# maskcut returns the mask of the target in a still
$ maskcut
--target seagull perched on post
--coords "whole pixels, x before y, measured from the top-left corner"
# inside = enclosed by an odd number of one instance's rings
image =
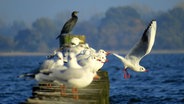
[[[113,55],[114,55],[121,60],[124,65],[124,71],[123,69],[124,74],[124,78],[130,78],[130,74],[127,71],[128,68],[133,70],[137,72],[147,72],[147,71],[143,66],[139,65],[139,63],[144,56],[150,53],[151,50],[153,46],[155,40],[157,24],[155,20],[152,20],[148,27],[145,30],[141,38],[130,51],[125,57],[123,57],[117,54],[113,53]]]

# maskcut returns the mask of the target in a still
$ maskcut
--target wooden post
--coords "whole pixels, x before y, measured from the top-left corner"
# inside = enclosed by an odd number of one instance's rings
[[[98,74],[99,75],[101,76],[101,79],[97,80],[95,80],[87,87],[86,88],[78,89],[79,99],[77,100],[73,99],[72,92],[71,93],[71,88],[67,88],[66,91],[66,96],[61,96],[60,93],[60,89],[59,85],[57,85],[53,83],[51,83],[52,85],[52,87],[47,86],[47,83],[39,83],[38,86],[33,87],[33,93],[32,97],[28,98],[26,102],[23,104],[109,104],[109,84],[108,73],[105,71],[99,71]]]

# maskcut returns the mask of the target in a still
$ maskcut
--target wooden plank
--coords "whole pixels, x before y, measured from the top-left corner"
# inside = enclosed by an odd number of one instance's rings
[[[60,101],[55,100],[54,102],[54,100],[50,101],[52,100],[47,100],[33,99],[28,99],[28,103],[26,104],[98,104],[100,103],[96,102],[96,100],[88,100],[88,102],[86,103],[86,100],[77,100],[77,101],[71,98],[66,98],[68,99],[64,98]]]

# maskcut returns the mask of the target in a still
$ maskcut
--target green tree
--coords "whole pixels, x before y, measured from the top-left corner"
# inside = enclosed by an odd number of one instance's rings
[[[38,32],[30,29],[26,29],[24,30],[19,31],[16,37],[15,38],[17,51],[18,50],[32,52],[34,52],[42,49],[43,48],[39,46],[42,45],[43,47],[43,42],[45,41],[42,41],[41,33]],[[44,50],[41,51],[47,51],[45,47],[44,46]]]
[[[45,41],[45,42],[49,47],[53,47],[56,46],[56,42],[57,44],[55,37],[56,39],[57,34],[58,30],[57,32],[56,24],[51,19],[45,18],[39,18],[41,19],[37,19],[32,25],[34,30],[40,33],[41,35],[41,40],[44,41]]]
[[[0,35],[0,44],[1,50],[0,48],[1,53],[3,51],[7,52],[5,51],[12,51],[13,50],[15,45],[13,44],[15,44],[13,39],[11,38]]]
[[[128,7],[117,7],[115,8],[111,8],[107,11],[105,16],[101,21],[101,23],[99,29],[100,40],[98,44],[101,46],[99,47],[104,47],[107,49],[120,49],[120,47],[127,48],[133,45],[131,44],[134,43],[135,39],[139,36],[140,30],[141,32],[144,26],[139,14],[137,12],[134,8]],[[105,43],[107,44],[102,44]]]
[[[157,48],[160,49],[184,49],[184,45],[183,47],[184,41],[184,29],[183,31],[184,23],[184,10],[181,8],[175,7],[177,8],[174,8],[166,13],[161,14],[158,18],[158,20],[157,18],[159,24],[158,27],[157,37],[158,43]]]

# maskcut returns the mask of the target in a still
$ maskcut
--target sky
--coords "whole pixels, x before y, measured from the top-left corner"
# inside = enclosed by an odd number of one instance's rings
[[[0,0],[0,19],[7,22],[8,23],[10,23],[16,20],[30,23],[36,20],[37,18],[46,17],[53,19],[54,18],[60,13],[72,12],[74,10],[78,10],[79,12],[79,16],[81,20],[87,20],[91,18],[93,16],[100,13],[105,13],[109,8],[114,7],[123,6],[127,6],[132,5],[130,6],[138,5],[150,7],[153,11],[166,11],[173,8],[175,6],[179,4],[184,2],[183,0]]]

